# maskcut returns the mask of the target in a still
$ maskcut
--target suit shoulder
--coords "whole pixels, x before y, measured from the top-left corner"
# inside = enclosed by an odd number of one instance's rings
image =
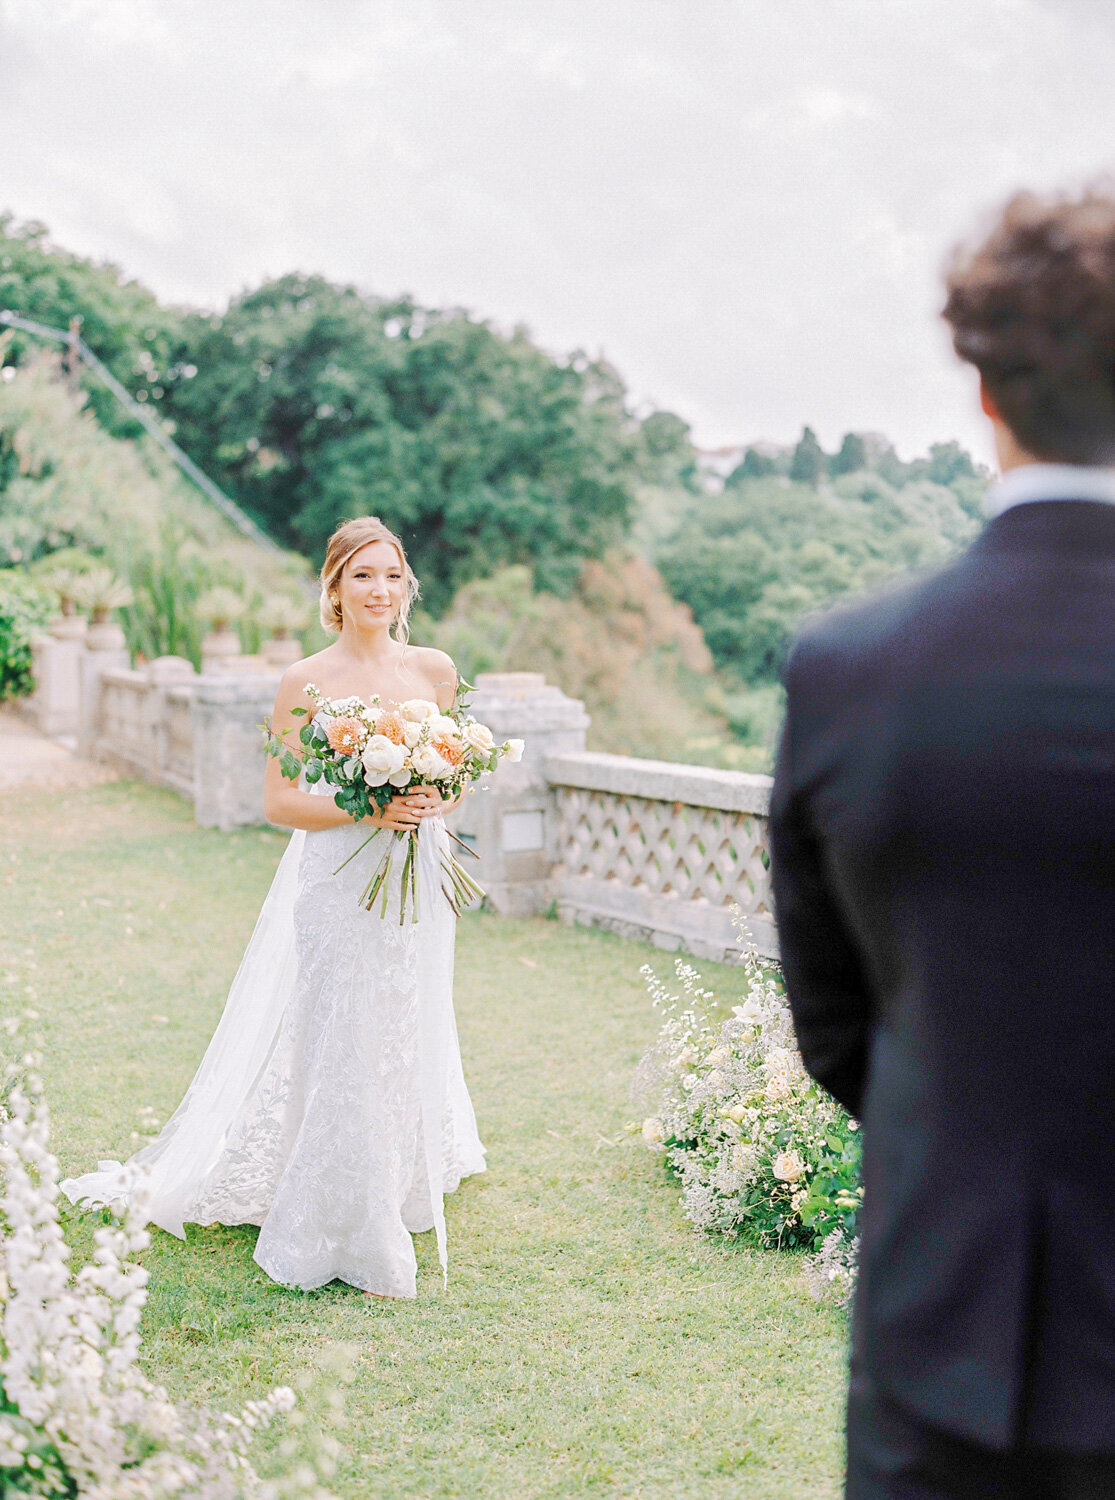
[[[869,598],[843,602],[806,620],[795,636],[788,663],[787,679],[809,674],[816,669],[854,673],[857,667],[867,669],[906,651],[922,638],[929,623],[938,620],[949,599],[956,597],[963,585],[965,553],[948,565],[928,575],[899,583]]]

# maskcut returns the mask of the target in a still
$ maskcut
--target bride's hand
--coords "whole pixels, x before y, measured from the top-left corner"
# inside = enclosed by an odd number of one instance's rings
[[[425,818],[439,814],[443,809],[445,804],[437,791],[428,787],[423,787],[396,793],[388,804],[379,811],[372,819],[378,826],[399,831],[413,830]]]
[[[439,815],[445,810],[446,804],[438,789],[430,786],[422,786],[407,790],[404,796],[406,807],[418,815],[418,819]]]

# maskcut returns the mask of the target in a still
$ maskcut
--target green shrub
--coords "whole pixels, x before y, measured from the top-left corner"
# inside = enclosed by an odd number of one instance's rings
[[[45,626],[54,612],[53,602],[49,594],[15,569],[0,570],[0,701],[28,694],[33,690],[31,639],[35,632]]]

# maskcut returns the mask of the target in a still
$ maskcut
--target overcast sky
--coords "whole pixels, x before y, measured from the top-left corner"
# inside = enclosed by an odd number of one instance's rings
[[[954,435],[988,458],[968,376],[953,360],[937,318],[940,264],[949,246],[1012,187],[1076,182],[1115,167],[1115,2],[1099,0],[0,0],[0,206],[45,222],[64,246],[118,262],[165,298],[215,306],[265,277],[297,268],[527,326],[548,349],[601,351],[617,365],[636,399],[676,409],[706,447],[761,437],[790,441],[808,421],[831,448],[846,429],[885,430],[907,455]]]

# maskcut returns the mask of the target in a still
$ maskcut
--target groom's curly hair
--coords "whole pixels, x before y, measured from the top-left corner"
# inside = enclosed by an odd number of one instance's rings
[[[1020,193],[1010,198],[982,242],[956,250],[946,275],[947,299],[942,313],[951,326],[956,352],[978,369],[1000,415],[1019,443],[1034,457],[1052,462],[1115,464],[1115,186],[1104,185],[1075,196]]]

